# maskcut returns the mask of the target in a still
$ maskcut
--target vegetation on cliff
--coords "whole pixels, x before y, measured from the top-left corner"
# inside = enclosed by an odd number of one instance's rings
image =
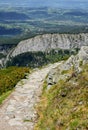
[[[55,50],[53,49],[49,52],[29,52],[23,53],[11,58],[8,62],[7,60],[7,66],[28,66],[33,68],[36,67],[40,67],[47,64],[52,63],[58,62],[59,61],[68,59],[71,55],[72,54],[76,54],[78,50],[73,51],[69,50],[66,49],[66,50],[59,49]]]
[[[87,64],[83,66],[82,67],[82,71],[77,76],[76,74],[74,70],[74,69],[64,72],[66,73],[70,73],[71,76],[69,78],[62,80],[60,80],[57,84],[53,86],[48,90],[45,88],[47,88],[47,84],[46,82],[44,83],[43,94],[41,98],[41,102],[40,103],[37,107],[39,118],[37,125],[35,126],[35,130],[77,130],[87,130],[88,128],[88,64]]]

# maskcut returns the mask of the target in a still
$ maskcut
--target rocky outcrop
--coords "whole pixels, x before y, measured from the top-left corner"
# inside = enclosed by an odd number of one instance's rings
[[[8,57],[9,52],[13,49],[11,48],[14,48],[14,45],[0,45],[0,68],[2,68],[6,62],[6,58],[7,59],[6,57]]]
[[[79,49],[82,47],[80,46],[84,46],[88,45],[88,33],[84,34],[85,33],[81,33],[79,34],[46,34],[37,36],[33,38],[28,39],[20,42],[16,47],[9,49],[8,49],[5,47],[7,46],[3,47],[7,49],[4,49],[4,51],[2,47],[0,47],[0,49],[5,55],[8,54],[6,58],[5,60],[4,58],[4,66],[6,66],[7,62],[9,62],[10,60],[10,62],[14,61],[14,57],[18,62],[15,64],[19,65],[19,60],[17,59],[28,59],[24,56],[26,55],[28,57],[29,54],[30,56],[31,58],[32,56],[32,62],[34,62],[33,59],[33,54],[36,55],[36,59],[38,60],[35,60],[37,64],[38,64],[41,58],[41,56],[36,54],[38,53],[36,52],[41,52],[45,54],[45,55],[50,53],[50,55],[52,50],[53,50],[58,53],[58,50],[62,49],[63,50],[70,50],[70,52],[74,52],[75,53],[76,51],[74,50]],[[26,65],[30,64],[30,57],[28,61],[25,66],[28,66]],[[70,54],[72,53],[68,53]]]
[[[66,73],[70,70],[71,71],[72,70],[73,71],[74,69],[75,74],[75,75],[81,72],[82,70],[81,66],[87,64],[88,62],[88,46],[85,46],[81,47],[81,48],[78,54],[75,56],[72,55],[67,61],[63,62],[57,67],[53,69],[50,71],[47,79],[48,87],[49,88],[53,85],[55,84],[60,80],[68,78],[72,75],[74,75],[74,74],[69,72],[70,73]]]
[[[12,47],[13,49],[13,45],[0,45],[0,53],[1,53],[6,56],[11,49]]]
[[[0,60],[0,67],[1,69],[4,65],[4,60],[6,59],[3,58],[1,59]]]
[[[40,35],[30,39],[26,40],[20,42],[12,53],[11,56],[14,57],[22,53],[31,52],[36,52],[40,51],[45,52],[49,51],[53,49],[69,49],[80,48],[81,46],[88,45],[88,34],[43,34],[45,35]]]

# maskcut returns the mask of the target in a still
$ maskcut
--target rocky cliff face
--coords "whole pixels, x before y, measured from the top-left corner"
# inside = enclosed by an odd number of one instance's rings
[[[53,49],[70,49],[79,48],[84,45],[88,45],[88,34],[43,34],[45,35],[40,35],[30,39],[22,41],[18,44],[14,51],[13,51],[11,56],[13,57],[18,55],[22,53],[31,52],[36,52],[40,51],[45,52],[49,51]]]
[[[81,48],[81,46],[85,46],[88,45],[88,33],[84,34],[83,33],[81,34],[46,34],[37,36],[33,38],[22,41],[14,48],[12,49],[8,49],[4,47],[4,50],[1,46],[0,49],[0,51],[4,54],[6,55],[8,53],[7,57],[8,58],[4,59],[4,65],[8,62],[6,61],[11,61],[15,57],[16,61],[18,61],[16,64],[19,65],[19,61],[18,59],[21,58],[21,60],[26,58],[25,55],[26,53],[28,59],[28,57],[31,57],[33,58],[34,53],[37,57],[35,59],[37,64],[39,62],[41,58],[41,55],[36,54],[38,52],[42,52],[42,54],[48,52],[48,53],[52,51],[52,50],[56,50],[54,51],[58,52],[58,49],[74,51],[75,48]],[[30,62],[30,58],[29,59],[27,64],[26,62],[26,64],[27,66]],[[43,59],[41,60],[42,62],[43,60]],[[32,60],[32,61],[33,63],[34,61]],[[32,52],[33,54],[31,54]],[[27,54],[28,53],[30,54]],[[39,61],[38,60],[39,58]]]
[[[9,52],[13,46],[11,45],[0,45],[0,67],[1,69],[4,65],[4,63]]]
[[[0,45],[0,55],[2,53],[5,57],[11,49],[12,47],[13,49],[13,45]]]
[[[59,66],[51,70],[49,74],[47,79],[48,87],[49,89],[52,85],[56,84],[59,80],[62,80],[68,78],[72,76],[75,76],[79,74],[82,70],[82,68],[81,67],[86,64],[88,63],[88,46],[82,46],[78,54],[75,56],[72,55],[68,60],[64,62],[65,61],[61,62],[61,64]],[[75,71],[74,72],[74,73],[71,72]]]

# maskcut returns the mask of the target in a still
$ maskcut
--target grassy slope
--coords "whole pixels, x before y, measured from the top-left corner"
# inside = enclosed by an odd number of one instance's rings
[[[21,67],[11,67],[4,69],[0,70],[0,105],[6,97],[11,93],[17,83],[17,82],[23,78],[25,78],[26,73],[30,72],[29,71],[29,68]]]
[[[50,89],[49,91],[45,91],[47,90],[45,89],[47,85],[45,82],[44,87],[43,95],[41,99],[41,101],[37,108],[37,109],[39,116],[39,120],[35,128],[35,130],[88,130],[88,65],[84,65],[86,66],[83,66],[83,71],[78,75],[77,76],[73,75],[74,71],[70,71],[72,74],[70,78],[65,81],[63,80],[61,81]],[[68,73],[67,71],[66,73]]]

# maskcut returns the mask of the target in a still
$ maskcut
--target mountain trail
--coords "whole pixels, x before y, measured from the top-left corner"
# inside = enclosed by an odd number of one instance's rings
[[[56,64],[51,64],[47,66],[46,67],[39,70],[39,69],[34,70],[32,73],[27,76],[27,79],[24,79],[22,80],[16,85],[15,90],[11,95],[4,103],[0,108],[0,130],[33,130],[34,128],[34,126],[37,120],[37,114],[35,108],[36,104],[38,103],[42,92],[42,88],[44,80],[48,73],[52,68],[54,68],[60,64],[61,63],[54,63]]]

